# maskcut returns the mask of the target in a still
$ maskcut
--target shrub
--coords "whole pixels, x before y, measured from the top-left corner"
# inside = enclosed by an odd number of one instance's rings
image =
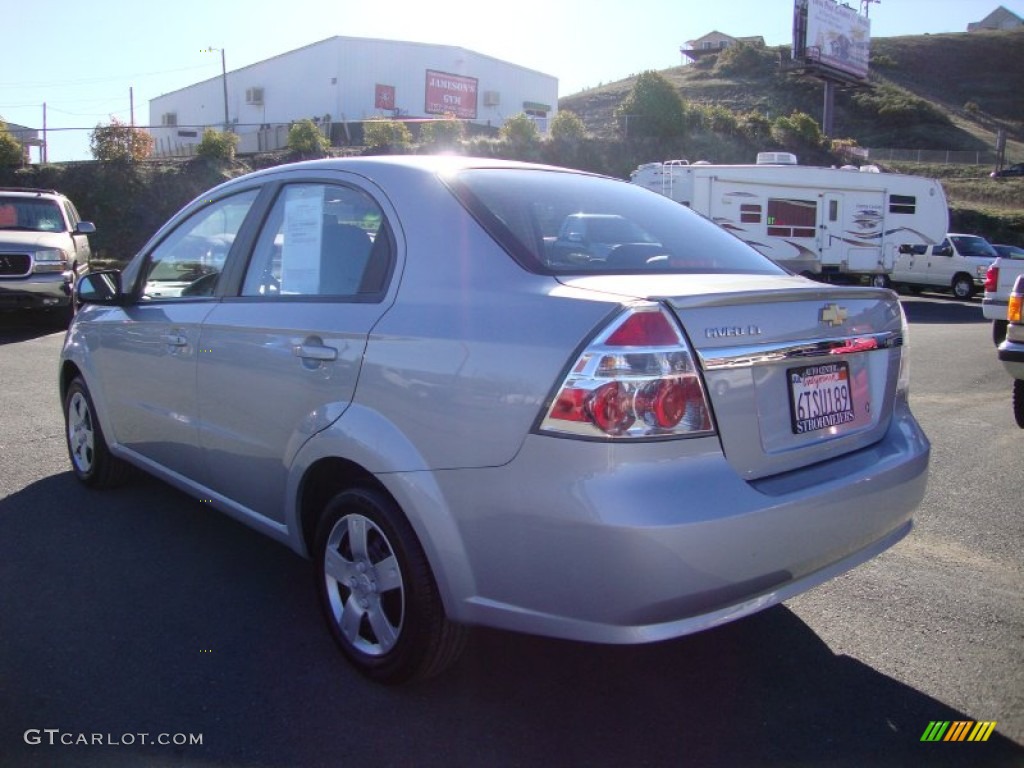
[[[208,128],[204,130],[202,139],[196,150],[197,156],[216,162],[230,162],[234,159],[239,137],[234,133],[214,130],[216,129]]]
[[[715,72],[728,75],[754,75],[774,71],[776,58],[773,54],[762,47],[742,42],[730,46],[719,52],[714,68]]]
[[[152,136],[144,130],[127,125],[112,117],[109,126],[97,125],[90,137],[90,150],[95,159],[105,162],[128,162],[142,160],[151,154],[154,143]]]
[[[462,121],[457,118],[452,114],[446,114],[442,119],[424,123],[420,130],[420,143],[426,146],[437,148],[455,148],[465,139],[465,127]]]
[[[615,115],[622,119],[621,129],[625,135],[643,137],[668,137],[681,136],[685,134],[686,107],[677,89],[656,71],[645,71],[638,76],[631,92],[615,110]]]
[[[738,129],[741,134],[756,142],[762,142],[771,137],[772,123],[767,117],[759,112],[752,111],[740,115],[738,119]]]
[[[515,147],[524,147],[537,144],[541,138],[536,124],[533,119],[524,113],[519,113],[507,119],[499,131],[499,137]]]
[[[296,122],[290,127],[288,137],[288,149],[304,158],[317,158],[325,156],[330,145],[329,139],[323,135],[318,125],[310,119],[304,119]]]
[[[558,112],[556,116],[551,122],[550,128],[551,138],[556,141],[578,141],[586,138],[587,133],[585,125],[578,115],[568,110],[563,110]]]
[[[821,146],[823,139],[819,125],[810,115],[795,110],[789,117],[783,116],[776,119],[772,125],[772,138],[787,149],[794,149],[802,146],[811,147],[817,147]]]
[[[407,126],[403,122],[382,118],[372,118],[364,123],[364,143],[374,149],[405,149],[412,143],[412,136]]]

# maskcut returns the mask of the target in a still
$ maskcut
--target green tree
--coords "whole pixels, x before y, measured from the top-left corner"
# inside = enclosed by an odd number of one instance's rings
[[[364,143],[369,147],[376,149],[404,149],[411,145],[412,137],[408,128],[403,122],[384,118],[372,118],[364,123]]]
[[[455,148],[465,139],[465,127],[462,121],[452,114],[446,114],[442,119],[423,123],[420,132],[420,143],[425,146],[439,149],[444,148]]]
[[[318,125],[310,119],[303,119],[292,124],[289,130],[287,146],[289,150],[305,158],[318,158],[326,156],[330,143],[329,139],[323,135]]]
[[[210,128],[204,130],[202,139],[196,151],[197,156],[216,162],[231,162],[234,158],[239,139],[238,135],[231,132],[220,131]]]
[[[4,166],[21,165],[24,161],[24,153],[21,145],[8,130],[6,124],[0,118],[0,166]]]
[[[586,138],[587,133],[585,125],[578,115],[568,110],[560,110],[551,122],[550,128],[551,138],[556,141],[578,141]]]
[[[90,136],[90,150],[95,159],[106,162],[125,162],[138,161],[146,158],[151,154],[154,143],[153,137],[142,129],[123,123],[113,116],[109,125],[103,126],[98,124]]]
[[[540,137],[535,121],[524,113],[519,113],[507,119],[502,126],[498,137],[516,147],[527,147],[539,143]]]
[[[677,89],[666,78],[654,71],[646,71],[639,75],[630,93],[615,110],[615,114],[620,120],[620,129],[627,136],[637,136],[667,138],[681,136],[685,133],[686,106]]]

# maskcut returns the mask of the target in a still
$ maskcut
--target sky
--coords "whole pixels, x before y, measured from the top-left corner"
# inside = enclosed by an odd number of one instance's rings
[[[89,159],[88,134],[97,124],[130,120],[133,95],[135,124],[147,124],[149,99],[221,74],[220,54],[203,49],[224,49],[228,71],[337,35],[454,45],[549,74],[559,79],[559,97],[646,71],[681,65],[680,46],[713,30],[736,36],[762,35],[769,46],[792,43],[792,0],[512,0],[502,3],[459,0],[290,0],[283,2],[220,0],[176,0],[172,2],[49,0],[43,13],[32,5],[3,0],[3,45],[0,49],[0,118],[41,130],[45,102],[50,162]],[[1024,0],[875,0],[869,7],[872,37],[967,31],[967,23],[980,20],[1000,5],[1024,18]]]

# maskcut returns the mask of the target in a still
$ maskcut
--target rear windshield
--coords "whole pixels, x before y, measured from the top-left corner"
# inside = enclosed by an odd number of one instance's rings
[[[460,201],[501,246],[529,270],[547,274],[688,273],[732,273],[785,274],[785,270],[712,223],[670,199],[628,183],[608,178],[567,172],[523,169],[468,169],[444,179]]]

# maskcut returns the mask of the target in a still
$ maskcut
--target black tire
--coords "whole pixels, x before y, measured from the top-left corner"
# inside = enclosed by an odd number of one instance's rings
[[[1019,428],[1024,429],[1024,380],[1015,378],[1013,392],[1013,408],[1015,420]]]
[[[398,684],[439,674],[459,657],[465,644],[467,629],[448,620],[429,565],[413,530],[395,502],[381,490],[358,487],[338,494],[327,504],[318,525],[314,551],[318,594],[329,629],[347,659],[366,677],[383,684]]]
[[[81,377],[76,377],[68,387],[64,400],[65,435],[68,452],[74,474],[85,485],[96,488],[109,488],[122,484],[129,474],[129,465],[110,453],[88,389]]]
[[[970,300],[974,293],[975,287],[973,279],[968,275],[961,273],[954,276],[951,285],[951,289],[955,298],[965,301]]]
[[[869,279],[869,285],[873,287],[882,288],[891,288],[891,283],[889,278],[887,275],[880,273],[875,273]]]
[[[998,346],[1006,337],[1007,334],[1008,320],[994,320],[992,328],[992,336],[994,344]]]

